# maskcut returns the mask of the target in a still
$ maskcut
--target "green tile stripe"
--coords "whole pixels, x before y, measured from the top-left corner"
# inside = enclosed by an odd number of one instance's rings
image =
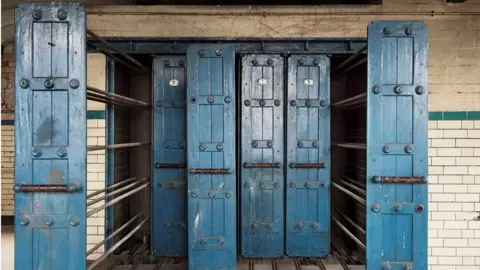
[[[4,126],[10,125],[14,125],[14,120],[1,120],[1,124],[2,126],[6,125]]]
[[[87,112],[87,119],[92,119],[90,120],[97,119],[105,119],[105,111],[103,110],[90,110],[88,111]],[[1,125],[3,126],[10,125],[14,125],[14,120],[1,120]]]
[[[480,120],[480,111],[457,111],[455,112],[429,112],[429,120]]]

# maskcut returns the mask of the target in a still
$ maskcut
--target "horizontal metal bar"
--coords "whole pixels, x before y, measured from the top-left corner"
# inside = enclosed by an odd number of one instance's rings
[[[332,215],[331,216],[334,221],[345,233],[346,234],[360,247],[365,250],[366,248],[365,244],[364,244],[356,237],[345,227]]]
[[[359,186],[365,190],[366,186],[365,183],[363,183],[359,181],[356,179],[354,179],[348,176],[342,176],[342,178],[344,178],[349,181],[353,183],[354,183]]]
[[[355,101],[361,100],[366,101],[367,93],[363,93],[358,95],[357,95],[343,100],[338,102],[333,103],[331,106],[333,108],[341,106],[349,106],[347,105]]]
[[[103,49],[99,48],[92,43],[91,42],[87,42],[88,44],[89,45],[93,47],[99,52],[106,55],[111,58],[115,60],[115,62],[117,62],[139,73],[143,71],[143,70],[133,66],[129,64],[123,60],[109,52]]]
[[[150,219],[150,215],[143,220],[133,229],[113,246],[109,249],[92,263],[88,266],[87,270],[91,270],[107,257],[119,247],[132,236],[141,228],[143,224],[144,224]]]
[[[341,191],[345,193],[360,203],[364,205],[366,204],[366,203],[365,199],[362,198],[348,190],[334,182],[332,182],[332,185]]]
[[[149,253],[148,249],[147,251],[146,249],[140,256],[140,258],[134,263],[130,269],[130,270],[134,270],[138,268],[138,266],[140,266]],[[183,269],[185,268],[181,268],[179,269]]]
[[[124,265],[129,265],[131,263],[135,256],[142,252],[146,249],[147,245],[146,241],[145,243],[142,244],[135,252],[130,255],[124,263]]]
[[[191,170],[190,168],[190,173],[195,174],[230,174],[231,172],[231,170],[227,168],[228,169],[208,169],[196,168],[192,168]]]
[[[386,176],[374,176],[370,179],[375,183],[380,183],[384,184],[393,183],[411,183],[409,184],[418,183],[427,183],[427,178],[425,177],[406,177]]]
[[[107,97],[93,92],[88,92],[87,90],[87,99],[90,100],[94,101],[111,105],[116,105],[129,108],[136,109],[146,109],[145,107],[141,106],[128,102]]]
[[[126,198],[135,193],[140,191],[150,185],[150,182],[147,183],[137,188],[118,197],[108,202],[103,205],[93,209],[88,212],[87,213],[87,217],[88,217],[120,201]]]
[[[98,190],[86,196],[87,199],[91,198],[101,193],[115,188],[116,187],[123,185],[129,182],[134,181],[138,178],[135,177],[130,178],[126,179],[114,184],[103,189]]]
[[[246,168],[279,168],[281,167],[281,163],[249,163],[245,162],[244,164],[243,162],[243,167]]]
[[[354,64],[340,73],[340,75],[342,75],[350,71],[351,70],[352,70],[363,64],[367,63],[368,57],[365,56],[365,57]]]
[[[296,169],[303,168],[324,168],[326,167],[324,162],[320,162],[322,163],[290,163],[289,166],[291,168],[298,168]]]
[[[116,235],[122,231],[135,221],[138,218],[143,214],[141,213],[138,214],[128,221],[119,228],[105,238],[105,239],[98,243],[88,251],[87,251],[86,255],[87,257],[100,247],[107,241],[108,241],[114,237]]]
[[[155,163],[155,168],[159,168],[157,169],[164,168],[186,168],[187,166],[187,164],[175,163]]]
[[[32,192],[57,192],[71,193],[79,191],[82,189],[80,185],[76,184],[38,184],[34,185],[20,184],[16,184],[13,188],[14,192],[18,193],[19,192],[29,193]]]
[[[104,39],[97,35],[93,32],[91,30],[87,29],[86,31],[88,35],[89,35],[93,38],[99,41],[113,51],[121,55],[128,60],[140,68],[144,70],[148,70],[148,68],[139,62],[137,60],[126,54],[120,50],[111,45],[111,44]]]
[[[136,142],[134,143],[125,143],[109,145],[99,146],[89,146],[87,147],[87,151],[96,151],[101,150],[114,149],[125,148],[141,146],[151,144],[147,142]]]
[[[149,178],[145,177],[136,182],[126,186],[118,189],[119,190],[114,190],[114,191],[104,195],[94,200],[87,203],[87,207],[88,207],[97,203],[105,199],[106,198],[116,195],[134,186],[145,182]]]
[[[96,88],[92,86],[87,86],[87,91],[89,91],[106,96],[111,98],[116,99],[138,105],[138,106],[148,108],[146,107],[150,107],[150,105],[146,102],[131,98],[121,95],[112,93]]]
[[[352,182],[348,182],[340,179],[341,180],[339,181],[348,187],[362,194],[362,195],[366,195],[366,191],[354,185],[353,184]]]
[[[366,233],[364,229],[362,228],[352,220],[346,215],[339,210],[338,209],[334,209],[334,211],[335,211],[346,220],[354,227],[363,234],[365,235]]]
[[[366,150],[367,147],[366,144],[356,143],[332,143],[332,145],[343,148],[353,149],[362,150]]]
[[[340,70],[344,67],[346,66],[356,59],[360,56],[361,56],[363,52],[367,49],[368,46],[366,45],[364,46],[354,54],[348,58],[335,68],[332,72],[333,73],[334,73]]]

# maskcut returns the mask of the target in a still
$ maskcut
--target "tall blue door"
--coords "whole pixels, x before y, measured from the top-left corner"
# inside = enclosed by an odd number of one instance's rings
[[[324,55],[308,55],[302,56],[294,55],[288,59],[288,77],[286,141],[287,170],[286,189],[286,252],[288,256],[315,257],[328,256],[330,243],[330,110],[329,106],[330,80],[330,62],[328,57]]]
[[[15,11],[15,48],[16,52],[15,83],[15,227],[15,269],[86,269],[86,97],[85,10],[77,4],[41,4],[21,4]]]
[[[367,202],[366,204],[367,234],[366,253],[368,270],[379,269],[427,269],[427,221],[428,217],[427,200],[427,131],[428,119],[427,96],[427,63],[428,32],[423,22],[413,21],[407,22],[375,21],[368,26],[368,80],[367,135]]]
[[[241,252],[244,257],[281,257],[284,253],[284,173],[283,169],[284,155],[284,58],[276,55],[251,55],[242,57],[241,105],[241,160],[242,164],[241,173]]]
[[[234,57],[233,47],[224,45],[196,45],[188,48],[187,53],[187,118],[188,184],[188,241],[189,269],[235,269],[236,261],[236,219],[235,118]]]
[[[186,218],[187,212],[186,204],[187,180],[186,157],[187,153],[186,140],[186,95],[185,72],[185,56],[159,56],[154,59],[153,64],[154,89],[153,98],[155,105],[153,113],[153,153],[154,157],[153,176],[154,180],[152,214],[153,219],[152,234],[152,249],[154,254],[160,256],[187,256],[187,222]]]

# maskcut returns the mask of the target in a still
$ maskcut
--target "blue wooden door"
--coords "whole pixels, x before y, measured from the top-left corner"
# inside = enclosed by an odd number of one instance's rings
[[[154,88],[153,99],[155,103],[153,115],[153,132],[152,136],[154,148],[153,169],[153,175],[154,183],[152,213],[153,220],[152,233],[153,254],[160,256],[187,256],[187,222],[186,217],[187,213],[186,202],[187,180],[186,157],[187,153],[186,140],[186,102],[185,63],[185,56],[159,56],[154,59],[153,64]]]
[[[424,23],[416,21],[405,22],[375,21],[368,26],[368,87],[367,130],[367,177],[371,180],[367,182],[367,241],[366,245],[367,269],[427,269],[427,186],[426,182],[427,172],[427,127],[428,123],[427,92],[427,58],[428,34]]]
[[[235,149],[235,121],[234,52],[233,47],[222,45],[197,45],[187,48],[187,119],[188,179],[188,239],[189,269],[235,269],[236,261],[236,204]]]
[[[286,205],[286,252],[287,256],[317,257],[329,255],[330,239],[330,117],[329,100],[330,62],[328,57],[324,55],[294,56],[289,57],[288,64],[287,122],[286,143],[287,154]]]
[[[284,173],[283,169],[284,157],[284,61],[283,57],[272,55],[250,55],[242,57],[241,120],[241,161],[242,165],[241,178],[241,254],[246,257],[281,257],[284,253]]]
[[[86,263],[86,114],[86,89],[85,10],[77,4],[45,4],[21,4],[15,11],[15,48],[16,52],[15,83],[15,211],[15,269],[86,269]]]

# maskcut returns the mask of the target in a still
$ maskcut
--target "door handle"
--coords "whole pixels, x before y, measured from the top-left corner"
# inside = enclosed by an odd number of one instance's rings
[[[281,163],[249,163],[245,162],[244,164],[243,162],[243,167],[246,168],[279,168],[281,167]]]
[[[155,168],[185,168],[187,167],[186,164],[167,163],[155,163]]]
[[[190,171],[190,173],[195,174],[230,174],[231,172],[231,170],[227,168],[219,169],[213,169],[195,168],[191,168]]]
[[[289,167],[293,169],[294,168],[326,168],[325,163],[321,162],[323,163],[291,163],[290,162]]]
[[[15,193],[23,192],[27,193],[34,192],[58,192],[73,193],[81,190],[82,189],[80,185],[78,184],[67,184],[69,185],[62,184],[64,185],[58,184],[48,184],[30,185],[26,185],[16,184],[13,189]]]
[[[377,183],[387,184],[390,183],[411,183],[409,184],[418,183],[427,183],[427,178],[425,177],[406,177],[386,176],[377,176],[375,175],[371,177],[372,182]]]

